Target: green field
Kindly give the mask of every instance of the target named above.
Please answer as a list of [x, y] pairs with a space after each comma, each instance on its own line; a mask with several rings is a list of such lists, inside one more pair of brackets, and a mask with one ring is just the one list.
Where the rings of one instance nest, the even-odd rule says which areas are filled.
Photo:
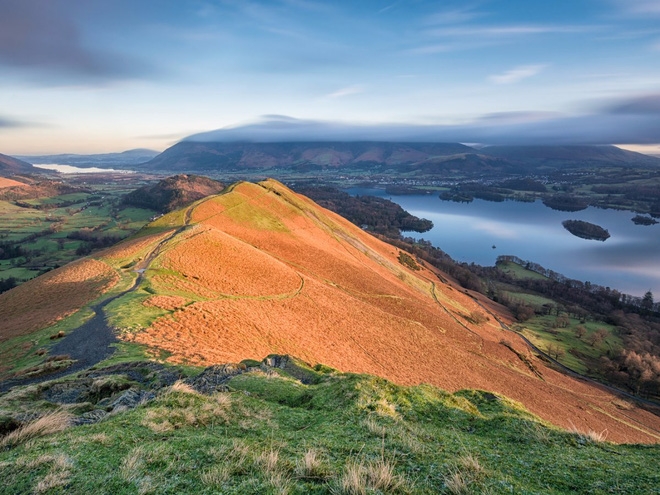
[[[17, 206], [14, 202], [0, 200], [0, 248], [4, 243], [21, 248], [21, 254], [16, 256], [5, 256], [0, 261], [0, 281], [12, 277], [19, 283], [35, 277], [44, 272], [65, 264], [103, 246], [94, 243], [94, 239], [111, 238], [115, 240], [125, 238], [142, 228], [154, 215], [154, 211], [131, 207], [123, 208], [120, 202], [122, 196], [131, 189], [124, 185], [100, 184], [85, 188], [85, 192], [21, 201], [21, 204], [31, 204], [33, 208]], [[70, 238], [83, 231], [89, 238]]]
[[[556, 327], [559, 317], [547, 315], [545, 316], [538, 316], [524, 323], [523, 335], [543, 351], [555, 358], [561, 363], [579, 373], [589, 375], [594, 375], [591, 364], [598, 360], [603, 355], [614, 355], [615, 351], [622, 347], [622, 341], [616, 333], [616, 328], [603, 322], [581, 321], [577, 319], [564, 317], [563, 322], [567, 322], [565, 327]], [[582, 327], [584, 334], [579, 339], [576, 333], [577, 327]], [[602, 329], [602, 340], [597, 338], [595, 333]]]
[[508, 262], [498, 262], [497, 267], [498, 269], [516, 279], [546, 279], [548, 278], [540, 274], [527, 269], [523, 267], [516, 263]]

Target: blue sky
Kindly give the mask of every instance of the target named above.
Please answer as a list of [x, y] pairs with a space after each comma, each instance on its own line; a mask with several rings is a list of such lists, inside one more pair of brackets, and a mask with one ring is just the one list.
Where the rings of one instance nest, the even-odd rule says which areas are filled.
[[161, 150], [189, 135], [219, 129], [219, 138], [262, 138], [275, 128], [277, 138], [316, 137], [407, 139], [494, 143], [608, 143], [637, 145], [653, 151], [660, 142], [660, 0], [444, 1], [352, 1], [282, 0], [276, 1], [198, 0], [1, 0], [0, 34], [0, 153], [104, 152], [143, 147]]

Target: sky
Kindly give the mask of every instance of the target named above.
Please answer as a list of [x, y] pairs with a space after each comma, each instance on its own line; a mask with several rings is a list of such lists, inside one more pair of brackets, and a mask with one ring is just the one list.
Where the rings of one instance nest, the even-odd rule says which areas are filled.
[[185, 138], [226, 140], [367, 139], [442, 141], [489, 144], [619, 144], [635, 150], [660, 153], [660, 0], [432, 0], [326, 0], [0, 0], [0, 154], [21, 155], [56, 153], [98, 153], [148, 148], [160, 151]]

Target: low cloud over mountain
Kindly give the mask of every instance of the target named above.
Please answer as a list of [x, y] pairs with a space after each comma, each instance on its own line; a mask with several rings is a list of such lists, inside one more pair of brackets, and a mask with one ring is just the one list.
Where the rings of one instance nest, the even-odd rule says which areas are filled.
[[543, 144], [660, 144], [660, 93], [639, 96], [603, 103], [595, 110], [585, 114], [568, 116], [554, 113], [520, 112], [491, 114], [464, 125], [421, 125], [393, 123], [374, 125], [298, 119], [280, 115], [266, 115], [259, 121], [243, 125], [215, 130], [190, 136], [184, 141], [207, 142], [232, 142], [237, 141], [260, 142], [347, 141], [450, 142], [460, 142], [494, 144], [518, 144], [522, 145]]

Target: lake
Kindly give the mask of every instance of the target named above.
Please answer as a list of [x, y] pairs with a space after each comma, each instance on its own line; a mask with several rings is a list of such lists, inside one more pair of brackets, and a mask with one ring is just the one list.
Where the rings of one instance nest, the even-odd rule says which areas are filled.
[[[425, 233], [407, 232], [403, 235], [430, 241], [457, 261], [472, 262], [485, 266], [493, 266], [498, 255], [513, 255], [532, 261], [568, 277], [613, 288], [625, 293], [641, 296], [648, 290], [652, 290], [657, 299], [660, 294], [660, 224], [648, 226], [636, 225], [630, 220], [636, 215], [630, 211], [590, 208], [577, 212], [563, 212], [550, 209], [540, 202], [528, 203], [508, 201], [498, 203], [475, 199], [472, 203], [458, 203], [440, 200], [437, 194], [392, 196], [381, 189], [352, 188], [345, 190], [354, 195], [372, 195], [391, 199], [412, 214], [433, 221], [435, 228]], [[564, 229], [561, 222], [568, 219], [584, 220], [601, 226], [609, 231], [611, 237], [604, 242], [577, 238]]]
[[83, 168], [70, 165], [58, 164], [34, 164], [34, 167], [55, 171], [64, 174], [79, 174], [102, 173], [118, 173], [123, 174], [134, 173], [133, 171], [106, 168], [90, 167]]

